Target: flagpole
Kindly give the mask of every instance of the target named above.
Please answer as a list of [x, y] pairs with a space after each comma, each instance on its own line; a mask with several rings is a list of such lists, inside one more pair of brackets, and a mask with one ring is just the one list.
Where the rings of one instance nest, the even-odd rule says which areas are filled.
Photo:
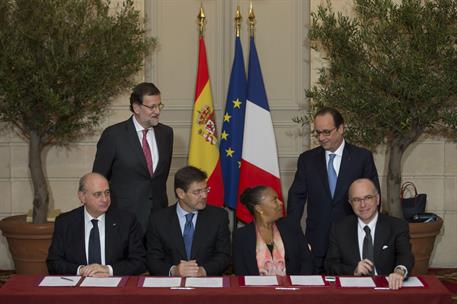
[[206, 17], [203, 9], [202, 2], [201, 5], [199, 13], [197, 17], [198, 18], [199, 30], [199, 36], [202, 37], [204, 32], [204, 28], [206, 23]]
[[[240, 8], [240, 7], [238, 4], [234, 19], [235, 27], [236, 37], [240, 37], [241, 22], [242, 18]], [[238, 220], [236, 216], [235, 211], [232, 212], [233, 219], [232, 236], [232, 240], [233, 238], [233, 234], [235, 231], [238, 225]]]
[[254, 12], [253, 8], [252, 1], [250, 1], [250, 6], [248, 18], [248, 23], [249, 27], [250, 37], [253, 37], [254, 35], [255, 29], [255, 25], [256, 21]]
[[240, 6], [238, 4], [236, 12], [234, 19], [235, 21], [235, 25], [236, 37], [240, 37], [240, 32], [241, 22], [242, 18], [240, 10]]

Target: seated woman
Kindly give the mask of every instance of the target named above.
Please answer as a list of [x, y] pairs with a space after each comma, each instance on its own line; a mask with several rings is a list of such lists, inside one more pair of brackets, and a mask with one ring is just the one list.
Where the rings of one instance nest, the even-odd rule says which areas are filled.
[[240, 200], [254, 217], [254, 222], [236, 230], [233, 239], [233, 261], [235, 274], [240, 275], [277, 275], [308, 274], [312, 274], [312, 256], [310, 252], [306, 241], [298, 222], [287, 218], [281, 218], [283, 215], [283, 202], [279, 199], [277, 194], [272, 188], [264, 186], [259, 186], [252, 188], [247, 188], [241, 195]]

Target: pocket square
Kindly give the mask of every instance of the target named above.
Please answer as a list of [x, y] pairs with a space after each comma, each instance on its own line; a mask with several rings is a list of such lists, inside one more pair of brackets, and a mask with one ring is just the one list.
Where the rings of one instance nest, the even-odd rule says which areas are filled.
[[382, 250], [384, 250], [388, 248], [388, 245], [383, 245], [382, 248]]

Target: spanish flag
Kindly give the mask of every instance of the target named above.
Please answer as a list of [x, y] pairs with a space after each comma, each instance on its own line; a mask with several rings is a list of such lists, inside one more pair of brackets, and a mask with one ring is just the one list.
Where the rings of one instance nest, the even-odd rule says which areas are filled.
[[196, 167], [206, 172], [208, 176], [208, 185], [211, 189], [208, 195], [208, 204], [218, 206], [223, 206], [224, 198], [224, 192], [222, 174], [218, 146], [218, 140], [212, 96], [207, 63], [206, 48], [202, 34], [199, 39], [199, 53], [197, 77], [196, 83], [195, 100], [193, 108], [192, 123], [188, 164]]

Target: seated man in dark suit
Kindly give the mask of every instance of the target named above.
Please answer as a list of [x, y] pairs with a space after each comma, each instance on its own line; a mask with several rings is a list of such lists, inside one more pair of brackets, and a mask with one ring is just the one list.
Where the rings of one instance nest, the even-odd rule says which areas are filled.
[[47, 261], [49, 274], [92, 276], [97, 277], [132, 275], [142, 274], [145, 270], [145, 251], [142, 239], [143, 233], [140, 225], [133, 214], [110, 207], [111, 202], [108, 182], [105, 177], [97, 173], [88, 173], [81, 178], [79, 183], [78, 196], [83, 206], [61, 215], [56, 218], [53, 239], [49, 251]]
[[178, 276], [182, 277], [197, 276], [217, 276], [222, 274], [229, 264], [230, 260], [230, 238], [228, 226], [228, 215], [225, 209], [207, 205], [207, 195], [210, 189], [207, 185], [207, 177], [206, 173], [192, 166], [188, 166], [176, 171], [174, 182], [175, 194], [178, 200], [176, 204], [165, 209], [160, 210], [152, 214], [146, 236], [147, 240], [147, 266], [151, 275], [164, 276]]
[[378, 207], [380, 198], [377, 189], [370, 179], [358, 179], [352, 183], [349, 189], [349, 201], [355, 214], [348, 216], [333, 226], [330, 233], [328, 253], [325, 262], [326, 271], [330, 274], [363, 276], [364, 275], [388, 275], [389, 288], [394, 289], [400, 288], [404, 279], [412, 269], [414, 262], [414, 258], [411, 252], [409, 230], [407, 222], [390, 216], [378, 213]]

